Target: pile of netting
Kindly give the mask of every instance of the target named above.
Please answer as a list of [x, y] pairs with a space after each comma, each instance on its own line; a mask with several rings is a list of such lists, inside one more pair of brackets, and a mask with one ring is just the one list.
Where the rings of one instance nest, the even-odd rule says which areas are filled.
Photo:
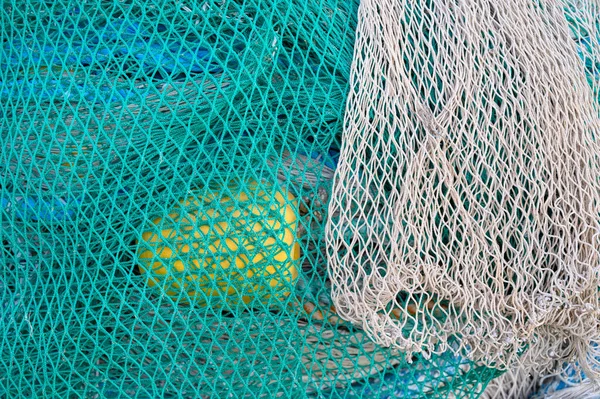
[[[577, 362], [573, 363], [565, 362], [559, 359], [556, 366], [557, 370], [547, 376], [532, 367], [518, 367], [510, 370], [490, 383], [481, 398], [498, 399], [528, 398], [535, 399], [550, 398], [554, 399], [581, 398], [594, 398], [600, 396], [600, 389], [579, 366]], [[592, 88], [597, 106], [600, 105], [600, 2], [592, 0], [584, 1], [567, 1], [565, 5], [565, 15], [569, 24], [571, 36], [576, 44], [577, 50], [585, 66], [585, 72], [588, 82]], [[599, 346], [595, 342], [588, 350], [589, 356], [600, 359]], [[600, 106], [598, 111], [600, 116]]]
[[527, 364], [543, 372], [553, 369], [558, 360], [576, 360], [590, 377], [600, 378], [600, 360], [587, 352], [592, 342], [600, 337], [599, 274], [600, 156], [598, 107], [561, 1], [497, 0], [416, 2], [395, 0], [363, 0], [359, 9], [355, 49], [341, 151], [332, 192], [326, 234], [333, 302], [340, 316], [363, 329], [377, 343], [409, 353], [442, 353], [459, 349], [466, 351], [469, 357], [498, 370]]
[[218, 0], [203, 2], [57, 2], [29, 0], [4, 2], [0, 14], [0, 235], [0, 396], [30, 398], [53, 392], [54, 397], [218, 398], [225, 397], [419, 397], [476, 396], [497, 372], [477, 365], [454, 353], [405, 357], [400, 351], [373, 343], [360, 328], [340, 319], [331, 301], [324, 236], [333, 177], [339, 152], [359, 1], [309, 0], [287, 2]]
[[[231, 0], [134, 2], [11, 0], [0, 7], [0, 397], [98, 398], [172, 398], [277, 397], [304, 398], [479, 397], [490, 380], [503, 373], [495, 353], [485, 359], [451, 326], [470, 312], [465, 302], [417, 289], [420, 272], [408, 269], [409, 285], [363, 285], [356, 306], [374, 307], [401, 330], [380, 329], [354, 319], [339, 294], [340, 285], [354, 288], [352, 277], [341, 282], [330, 226], [345, 224], [334, 239], [349, 244], [338, 256], [374, 265], [382, 281], [395, 273], [388, 247], [406, 225], [400, 222], [392, 235], [385, 231], [393, 220], [379, 220], [405, 196], [385, 197], [396, 188], [382, 178], [398, 151], [418, 151], [421, 133], [444, 135], [426, 119], [442, 109], [438, 103], [462, 104], [467, 100], [458, 89], [444, 86], [445, 78], [475, 82], [475, 76], [460, 76], [464, 68], [452, 72], [454, 57], [477, 55], [438, 52], [445, 44], [478, 39], [465, 30], [474, 16], [451, 12], [483, 1], [397, 1], [404, 8], [391, 35], [403, 35], [405, 47], [389, 44], [390, 64], [411, 74], [399, 87], [387, 69], [375, 76], [384, 94], [369, 104], [353, 101], [358, 70], [368, 86], [369, 48], [382, 50], [365, 35], [367, 5], [384, 5], [394, 11], [393, 1], [362, 1], [337, 0]], [[457, 203], [445, 206], [440, 195], [434, 202], [446, 215], [422, 214], [437, 223], [431, 237], [418, 236], [428, 257], [444, 257], [429, 240], [450, 248], [458, 235], [447, 221]], [[419, 120], [424, 126], [400, 134], [405, 148], [390, 150], [397, 130], [353, 128], [349, 117], [358, 113], [366, 120]], [[509, 115], [500, 98], [528, 85], [499, 90], [492, 99], [469, 92], [482, 108], [497, 103], [498, 130], [513, 122], [527, 125], [520, 115]], [[382, 97], [400, 99], [407, 93], [423, 100], [415, 112], [410, 102], [393, 104], [407, 113], [383, 114], [372, 106]], [[347, 197], [333, 188], [343, 186], [380, 190], [379, 204], [365, 196], [339, 206]], [[439, 339], [423, 339], [415, 345], [395, 345], [381, 338], [387, 335], [422, 337], [434, 331]], [[353, 130], [378, 136], [378, 152], [362, 146]], [[497, 76], [476, 75], [484, 89], [503, 86]], [[485, 183], [498, 165], [473, 172], [472, 180]], [[349, 159], [349, 147], [367, 159], [368, 169]], [[413, 261], [426, 257], [400, 239], [399, 250], [414, 251]], [[411, 189], [433, 177], [420, 174]], [[584, 65], [565, 55], [568, 67]], [[354, 248], [360, 240], [371, 240], [362, 248]], [[577, 101], [592, 96], [584, 89]], [[579, 74], [566, 83], [579, 84]], [[458, 116], [447, 111], [446, 122]], [[565, 243], [564, 252], [578, 249]], [[475, 138], [464, 136], [465, 147]], [[378, 89], [362, 86], [376, 95]]]

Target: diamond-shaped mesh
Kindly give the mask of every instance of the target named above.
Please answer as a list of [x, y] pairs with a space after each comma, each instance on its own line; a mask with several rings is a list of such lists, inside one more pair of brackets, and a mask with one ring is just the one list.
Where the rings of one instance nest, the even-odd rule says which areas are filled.
[[[0, 398], [54, 397], [59, 398], [275, 398], [390, 398], [395, 397], [476, 398], [497, 372], [449, 351], [428, 358], [375, 344], [362, 329], [341, 319], [331, 301], [324, 232], [341, 142], [357, 21], [358, 0], [56, 1], [2, 1], [0, 30]], [[424, 73], [414, 76], [414, 87], [430, 87], [434, 71], [426, 71], [428, 50], [419, 48], [406, 63]], [[403, 22], [424, 29], [431, 24], [431, 15]], [[434, 89], [426, 96], [435, 111], [439, 93]], [[411, 311], [413, 305], [403, 301], [403, 311]]]
[[[505, 373], [500, 377], [495, 379], [489, 384], [481, 397], [487, 399], [508, 399], [525, 397], [540, 399], [550, 396], [558, 398], [563, 397], [582, 398], [598, 396], [598, 389], [579, 367], [577, 363], [569, 363], [565, 362], [557, 365], [556, 375], [550, 376], [542, 375], [532, 367], [518, 367]], [[585, 74], [588, 82], [592, 88], [596, 102], [596, 107], [600, 106], [600, 3], [596, 0], [565, 0], [565, 16], [568, 21], [571, 37], [575, 41], [579, 55], [585, 66]], [[599, 357], [597, 342], [589, 350], [589, 355]]]
[[[375, 342], [409, 353], [438, 353], [453, 350], [456, 343], [474, 359], [498, 370], [531, 363], [541, 372], [551, 369], [557, 360], [579, 360], [583, 367], [600, 366], [600, 361], [587, 355], [587, 346], [600, 335], [599, 275], [600, 154], [598, 107], [586, 64], [593, 63], [593, 49], [579, 55], [562, 0], [448, 0], [361, 0], [341, 151], [333, 186], [326, 233], [333, 301], [341, 318], [361, 326]], [[593, 10], [598, 0], [583, 0], [572, 3], [571, 8]]]

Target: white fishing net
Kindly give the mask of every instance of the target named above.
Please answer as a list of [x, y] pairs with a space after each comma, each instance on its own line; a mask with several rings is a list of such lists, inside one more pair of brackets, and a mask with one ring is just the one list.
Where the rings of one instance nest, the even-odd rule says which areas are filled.
[[515, 369], [509, 370], [498, 378], [492, 380], [480, 397], [480, 399], [519, 399], [528, 398], [538, 390], [540, 377], [535, 371], [520, 367]]
[[[600, 385], [597, 378], [590, 379], [579, 363], [568, 363], [557, 361], [551, 373], [545, 374], [538, 372], [535, 359], [527, 359], [528, 366], [521, 366], [510, 369], [499, 377], [492, 380], [487, 386], [480, 398], [485, 399], [594, 399], [600, 398]], [[596, 365], [600, 357], [600, 345], [596, 342], [592, 342], [588, 349], [587, 357], [596, 358]], [[537, 355], [537, 352], [528, 352], [523, 356]]]
[[578, 359], [583, 362], [591, 339], [599, 336], [598, 276], [599, 254], [598, 228], [600, 200], [598, 146], [594, 139], [600, 132], [594, 100], [566, 20], [562, 2], [554, 0], [365, 0], [361, 2], [340, 162], [336, 172], [327, 228], [328, 257], [333, 299], [340, 316], [363, 327], [378, 344], [397, 347], [406, 353], [438, 353], [454, 349], [447, 344], [449, 336], [460, 337], [460, 349], [482, 363], [501, 369], [532, 359], [538, 371], [551, 366], [559, 359]]

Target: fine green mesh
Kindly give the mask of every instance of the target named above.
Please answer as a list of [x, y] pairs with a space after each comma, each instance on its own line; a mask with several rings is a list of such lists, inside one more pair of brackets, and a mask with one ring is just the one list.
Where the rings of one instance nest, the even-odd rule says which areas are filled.
[[475, 365], [459, 355], [405, 358], [398, 350], [380, 347], [369, 340], [362, 330], [339, 319], [330, 300], [323, 236], [330, 190], [338, 153], [352, 55], [358, 0], [274, 0], [140, 1], [18, 1], [2, 2], [0, 13], [0, 240], [0, 397], [113, 398], [175, 398], [276, 397], [375, 398], [380, 397], [475, 398], [498, 372]]

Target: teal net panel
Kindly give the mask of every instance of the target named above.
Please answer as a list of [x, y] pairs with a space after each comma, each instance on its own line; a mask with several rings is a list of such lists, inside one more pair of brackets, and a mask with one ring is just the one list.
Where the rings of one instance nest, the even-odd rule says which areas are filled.
[[476, 398], [497, 371], [477, 366], [458, 354], [406, 359], [400, 351], [375, 345], [360, 329], [339, 319], [330, 299], [323, 236], [332, 181], [339, 149], [353, 47], [358, 1], [326, 0], [278, 1], [209, 0], [205, 1], [12, 1], [1, 2], [0, 18], [0, 398], [226, 398], [389, 398], [393, 397]]

